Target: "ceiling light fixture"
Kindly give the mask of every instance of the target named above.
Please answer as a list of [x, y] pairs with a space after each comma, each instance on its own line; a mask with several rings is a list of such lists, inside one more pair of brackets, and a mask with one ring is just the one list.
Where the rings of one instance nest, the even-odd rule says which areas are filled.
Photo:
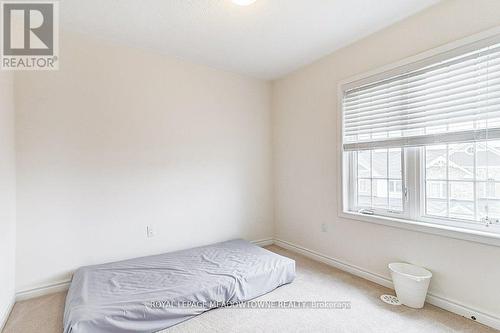
[[233, 3], [241, 6], [247, 6], [252, 4], [257, 0], [232, 0]]

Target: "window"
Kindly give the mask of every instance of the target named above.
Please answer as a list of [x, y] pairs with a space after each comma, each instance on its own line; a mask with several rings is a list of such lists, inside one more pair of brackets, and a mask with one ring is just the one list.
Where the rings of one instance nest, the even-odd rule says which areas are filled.
[[500, 184], [497, 172], [500, 168], [500, 140], [490, 140], [492, 141], [453, 144], [429, 146], [425, 147], [425, 179], [426, 187], [425, 198], [426, 216], [437, 216], [475, 221], [483, 221], [490, 218], [500, 218], [500, 197], [496, 197], [496, 187]]
[[355, 160], [353, 164], [357, 166], [355, 173], [355, 177], [357, 180], [357, 192], [355, 206], [359, 209], [366, 209], [372, 211], [379, 210], [387, 212], [400, 212], [403, 210], [402, 175], [402, 149], [379, 149], [377, 150], [371, 150], [359, 151], [354, 154]]
[[400, 67], [342, 86], [343, 182], [343, 211], [358, 214], [372, 215], [462, 228], [500, 233], [500, 34]]

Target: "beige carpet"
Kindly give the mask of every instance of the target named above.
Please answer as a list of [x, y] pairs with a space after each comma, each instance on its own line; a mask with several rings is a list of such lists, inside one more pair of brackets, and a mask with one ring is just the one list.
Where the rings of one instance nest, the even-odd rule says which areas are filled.
[[[351, 310], [288, 309], [244, 309], [226, 308], [213, 310], [162, 332], [166, 333], [189, 332], [361, 332], [468, 332], [473, 333], [498, 332], [482, 325], [427, 304], [424, 309], [416, 310], [401, 306], [389, 306], [378, 299], [381, 294], [392, 293], [392, 291], [380, 286], [275, 246], [270, 246], [268, 249], [297, 260], [297, 278], [292, 284], [284, 286], [258, 299], [273, 301], [283, 300], [304, 301], [351, 301]], [[64, 304], [65, 293], [59, 293], [17, 303], [14, 308], [3, 333], [54, 333], [62, 331], [62, 315]]]

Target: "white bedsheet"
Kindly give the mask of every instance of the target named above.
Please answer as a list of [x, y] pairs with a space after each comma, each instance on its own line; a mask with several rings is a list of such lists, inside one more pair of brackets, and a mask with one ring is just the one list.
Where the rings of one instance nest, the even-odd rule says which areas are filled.
[[284, 284], [292, 282], [295, 276], [295, 261], [279, 255], [242, 240], [233, 240], [217, 244], [158, 255], [93, 266], [82, 267], [75, 272], [67, 297], [64, 315], [64, 333], [136, 332], [157, 332], [193, 317], [221, 304], [246, 301], [267, 293]]

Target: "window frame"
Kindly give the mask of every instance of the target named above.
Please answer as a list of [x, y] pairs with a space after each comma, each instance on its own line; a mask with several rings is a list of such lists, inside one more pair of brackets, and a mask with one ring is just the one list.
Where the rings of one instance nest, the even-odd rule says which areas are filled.
[[[500, 224], [492, 224], [487, 227], [485, 227], [485, 223], [471, 220], [456, 218], [434, 216], [426, 213], [426, 188], [425, 184], [426, 180], [425, 169], [426, 171], [425, 160], [425, 156], [424, 147], [421, 147], [418, 153], [420, 156], [420, 162], [418, 167], [421, 173], [425, 173], [420, 177], [420, 191], [419, 196], [420, 204], [420, 213], [418, 217], [421, 221], [431, 223], [437, 223], [452, 226], [458, 226], [463, 228], [481, 231], [486, 229], [485, 228], [490, 228], [492, 232], [500, 233]], [[474, 205], [477, 205], [477, 183], [483, 183], [491, 184], [487, 181], [477, 180], [476, 175], [475, 174], [473, 179], [469, 180], [450, 180], [448, 174], [446, 182], [447, 184], [446, 191], [448, 191], [448, 200], [449, 202], [450, 190], [449, 186], [450, 182], [462, 182], [472, 183], [474, 188]], [[474, 163], [476, 163], [476, 155], [474, 155]], [[495, 216], [492, 218], [500, 218], [500, 216]]]
[[[420, 66], [429, 62], [430, 57], [433, 62], [440, 59], [447, 59], [457, 50], [467, 49], [470, 45], [495, 36], [500, 35], [500, 27], [497, 27], [402, 60], [390, 65], [341, 81], [338, 85], [337, 110], [338, 121], [337, 152], [339, 157], [338, 162], [338, 194], [337, 198], [338, 216], [343, 219], [354, 220], [438, 235], [453, 238], [493, 245], [500, 246], [500, 224], [494, 224], [487, 226], [467, 220], [440, 218], [432, 216], [425, 216], [425, 170], [422, 147], [412, 147], [403, 149], [402, 160], [403, 214], [386, 214], [369, 215], [351, 211], [349, 206], [353, 201], [354, 191], [350, 191], [346, 181], [353, 180], [352, 169], [348, 167], [353, 158], [345, 158], [346, 153], [343, 148], [343, 133], [344, 129], [343, 108], [343, 93], [355, 84], [357, 85], [389, 76], [395, 75], [414, 66]], [[351, 157], [355, 154], [347, 154]], [[406, 198], [403, 192], [406, 191]]]
[[[401, 173], [402, 193], [402, 211], [400, 212], [388, 209], [380, 208], [371, 208], [370, 210], [374, 212], [373, 216], [382, 216], [398, 218], [409, 218], [408, 211], [408, 204], [407, 197], [405, 194], [407, 187], [405, 176], [406, 175], [405, 158], [405, 150], [401, 148], [401, 167], [402, 175]], [[371, 188], [373, 191], [373, 179], [384, 179], [388, 181], [388, 186], [387, 190], [390, 197], [389, 185], [391, 180], [388, 173], [386, 178], [377, 178], [372, 176], [368, 178], [366, 177], [358, 177], [355, 175], [357, 168], [349, 167], [350, 173], [349, 171], [348, 191], [350, 195], [348, 203], [348, 211], [350, 212], [369, 208], [353, 204], [357, 202], [357, 188], [358, 190], [357, 181], [360, 179], [369, 179]], [[355, 155], [355, 151], [349, 153], [348, 162], [351, 166], [358, 165]], [[387, 157], [389, 158], [389, 148]], [[389, 167], [387, 171], [389, 174]]]

